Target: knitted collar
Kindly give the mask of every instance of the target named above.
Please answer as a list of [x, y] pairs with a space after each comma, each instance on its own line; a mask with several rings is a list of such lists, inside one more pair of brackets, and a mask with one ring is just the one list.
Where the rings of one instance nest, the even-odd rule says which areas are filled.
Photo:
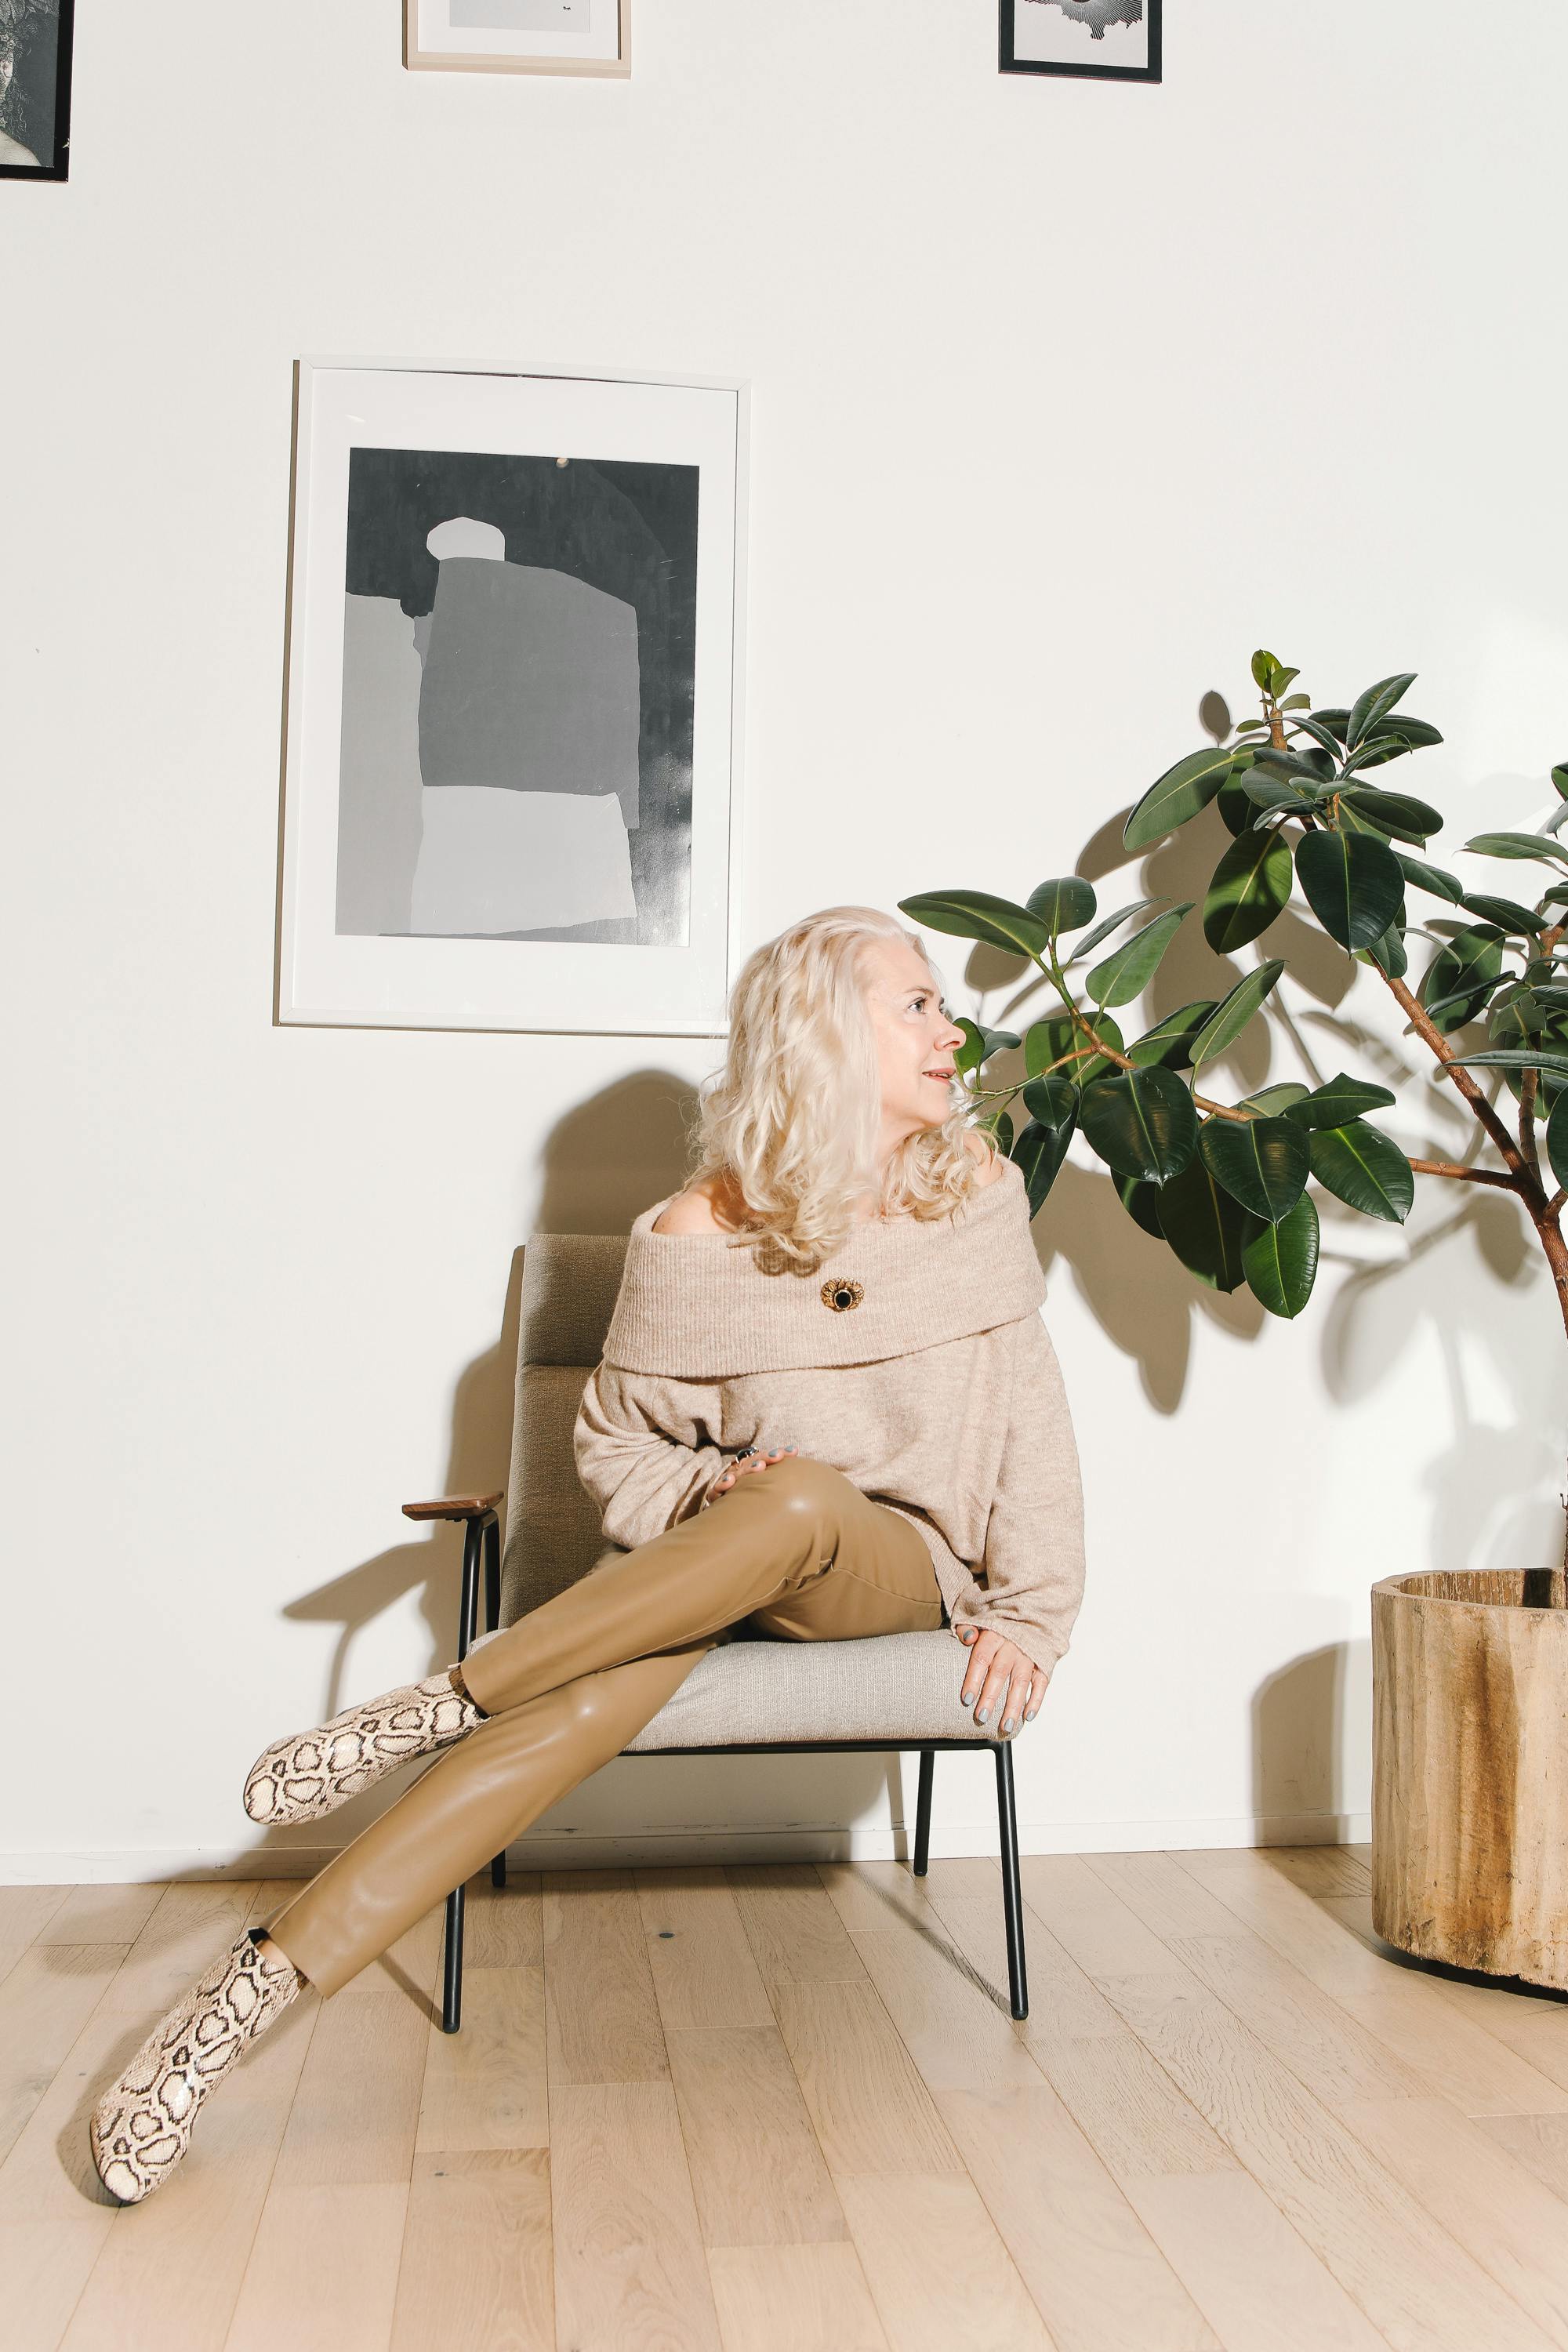
[[873, 1220], [851, 1229], [833, 1260], [812, 1276], [763, 1274], [751, 1248], [723, 1234], [657, 1234], [650, 1229], [674, 1194], [652, 1204], [635, 1219], [628, 1236], [623, 1276], [603, 1347], [605, 1362], [632, 1371], [694, 1378], [721, 1378], [775, 1370], [839, 1367], [889, 1359], [1014, 1321], [1038, 1310], [1047, 1290], [1031, 1236], [1026, 1184], [1017, 1164], [1005, 1160], [1002, 1173], [946, 1218]]

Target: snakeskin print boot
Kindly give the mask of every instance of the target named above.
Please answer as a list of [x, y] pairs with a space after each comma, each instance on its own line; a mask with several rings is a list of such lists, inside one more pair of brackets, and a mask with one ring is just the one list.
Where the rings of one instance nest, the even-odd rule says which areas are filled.
[[265, 1749], [249, 1770], [244, 1788], [244, 1806], [251, 1820], [270, 1825], [303, 1822], [325, 1816], [410, 1759], [433, 1753], [464, 1736], [486, 1717], [443, 1672], [342, 1711], [319, 1728], [280, 1739]]
[[248, 1929], [156, 2026], [92, 2113], [89, 2134], [94, 2163], [106, 2189], [121, 2204], [140, 2202], [161, 2186], [185, 2153], [197, 2112], [205, 2099], [258, 2035], [294, 2000], [304, 1980], [290, 1964], [265, 1959]]

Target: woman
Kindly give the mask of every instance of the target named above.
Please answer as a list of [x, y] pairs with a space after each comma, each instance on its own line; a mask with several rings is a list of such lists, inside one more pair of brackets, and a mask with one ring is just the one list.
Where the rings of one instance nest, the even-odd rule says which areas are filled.
[[447, 1751], [263, 1928], [246, 1931], [154, 2030], [93, 2114], [90, 2144], [104, 2185], [125, 2203], [151, 2194], [184, 2156], [199, 2106], [246, 2049], [309, 1982], [329, 1996], [639, 1731], [709, 1649], [742, 1622], [784, 1639], [839, 1639], [950, 1626], [968, 1649], [959, 1697], [1004, 1738], [1037, 1715], [1083, 1591], [1081, 1503], [1072, 1431], [1053, 1351], [1037, 1312], [1044, 1292], [1020, 1171], [968, 1128], [952, 1058], [961, 1042], [916, 935], [877, 909], [849, 905], [810, 916], [752, 954], [735, 982], [725, 1068], [699, 1110], [699, 1164], [689, 1186], [636, 1219], [602, 1360], [585, 1386], [574, 1433], [577, 1466], [611, 1547], [587, 1575], [445, 1670], [273, 1744], [250, 1769], [244, 1800], [254, 1821], [319, 1819], [412, 1758]]

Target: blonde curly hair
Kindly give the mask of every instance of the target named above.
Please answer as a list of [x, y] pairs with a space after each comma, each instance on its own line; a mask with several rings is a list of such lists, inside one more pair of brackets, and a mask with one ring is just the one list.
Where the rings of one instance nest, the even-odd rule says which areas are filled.
[[[981, 1185], [983, 1164], [963, 1140], [971, 1124], [969, 1106], [958, 1099], [943, 1121], [906, 1137], [885, 1167], [879, 1162], [880, 1067], [862, 967], [867, 949], [877, 940], [906, 942], [920, 951], [940, 991], [942, 982], [919, 934], [872, 906], [841, 905], [805, 916], [749, 955], [731, 990], [728, 1046], [723, 1067], [702, 1085], [689, 1145], [697, 1158], [687, 1185], [711, 1179], [734, 1185], [750, 1213], [732, 1245], [752, 1245], [763, 1271], [813, 1274], [835, 1253], [854, 1224], [856, 1203], [871, 1192], [881, 1214], [910, 1213], [922, 1222], [949, 1214]], [[986, 1133], [987, 1166], [995, 1148]]]

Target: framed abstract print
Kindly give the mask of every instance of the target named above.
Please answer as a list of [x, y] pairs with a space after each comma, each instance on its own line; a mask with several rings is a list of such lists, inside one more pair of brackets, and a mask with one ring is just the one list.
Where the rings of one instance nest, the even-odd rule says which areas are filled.
[[0, 0], [0, 179], [64, 182], [68, 177], [74, 0]]
[[1000, 66], [1003, 72], [1071, 76], [1158, 82], [1162, 79], [1162, 0], [1000, 0]]
[[630, 0], [405, 0], [405, 62], [409, 68], [532, 73], [625, 78], [630, 75]]
[[300, 363], [298, 388], [278, 1018], [285, 1022], [433, 1028], [721, 1035], [736, 934], [746, 394], [739, 383], [513, 373], [464, 366], [324, 361]]

